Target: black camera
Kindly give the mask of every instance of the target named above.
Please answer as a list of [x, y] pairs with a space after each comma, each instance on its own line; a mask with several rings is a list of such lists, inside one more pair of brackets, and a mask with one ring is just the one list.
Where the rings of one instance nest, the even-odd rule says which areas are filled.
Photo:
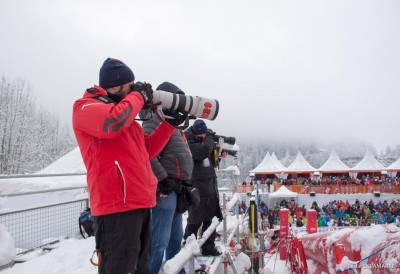
[[218, 135], [214, 135], [214, 141], [217, 142], [218, 142], [220, 138], [223, 138], [224, 139], [224, 143], [231, 144], [229, 145], [234, 145], [236, 142], [235, 137], [229, 137]]
[[222, 149], [221, 153], [223, 153], [225, 152], [234, 157], [236, 157], [236, 154], [238, 149], [234, 146], [236, 142], [236, 141], [235, 137], [228, 137], [220, 135], [216, 135], [211, 129], [208, 129], [208, 135], [210, 135], [212, 136], [215, 143], [218, 143], [220, 138], [223, 138], [224, 142], [222, 145]]

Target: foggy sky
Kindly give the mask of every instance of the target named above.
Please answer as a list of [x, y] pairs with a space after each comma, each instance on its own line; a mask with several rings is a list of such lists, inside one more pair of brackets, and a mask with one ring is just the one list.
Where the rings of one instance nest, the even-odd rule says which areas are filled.
[[400, 73], [400, 1], [227, 1], [93, 1], [41, 1], [1, 0], [0, 5], [0, 73], [11, 79], [21, 77], [31, 84], [39, 102], [47, 109], [60, 115], [63, 121], [70, 123], [73, 102], [82, 96], [85, 89], [98, 83], [99, 67], [108, 56], [120, 59], [132, 69], [137, 80], [151, 83], [154, 87], [164, 81], [174, 82], [189, 95], [219, 99], [220, 113], [216, 120], [207, 124], [218, 134], [240, 138], [256, 137], [262, 139], [311, 139], [332, 141], [348, 139], [370, 142], [379, 149], [400, 144], [400, 129], [398, 125]]

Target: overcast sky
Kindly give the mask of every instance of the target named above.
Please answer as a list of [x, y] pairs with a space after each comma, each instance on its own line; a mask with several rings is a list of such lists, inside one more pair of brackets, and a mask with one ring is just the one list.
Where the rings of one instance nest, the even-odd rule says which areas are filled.
[[245, 139], [249, 135], [265, 139], [276, 138], [310, 138], [336, 140], [344, 138], [370, 142], [380, 149], [400, 143], [399, 111], [400, 97], [400, 1], [295, 1], [210, 1], [100, 1], [57, 0], [45, 1], [0, 0], [0, 73], [12, 79], [21, 77], [31, 84], [39, 103], [51, 111], [58, 113], [63, 121], [70, 123], [73, 102], [81, 96], [86, 88], [98, 83], [99, 68], [107, 57], [119, 58], [134, 70], [136, 80], [150, 82], [154, 87], [166, 80], [175, 83], [189, 95], [219, 99], [220, 113], [216, 120], [208, 123], [218, 134]]

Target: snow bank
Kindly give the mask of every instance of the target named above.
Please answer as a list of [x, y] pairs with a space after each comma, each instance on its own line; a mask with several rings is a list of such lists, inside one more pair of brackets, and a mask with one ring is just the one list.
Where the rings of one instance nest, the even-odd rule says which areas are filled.
[[10, 234], [6, 229], [4, 225], [0, 224], [0, 266], [5, 265], [10, 263], [14, 260], [16, 256], [16, 252], [15, 248], [14, 241]]

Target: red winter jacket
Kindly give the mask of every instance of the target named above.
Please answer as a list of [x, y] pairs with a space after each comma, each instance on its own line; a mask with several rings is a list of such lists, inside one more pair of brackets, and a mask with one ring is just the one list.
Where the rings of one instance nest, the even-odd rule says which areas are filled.
[[156, 194], [157, 180], [151, 170], [150, 159], [159, 154], [168, 141], [174, 130], [168, 123], [162, 122], [151, 135], [145, 135], [140, 125], [134, 119], [142, 108], [144, 103], [142, 96], [136, 92], [126, 95], [124, 99], [116, 105], [112, 103], [105, 103], [96, 98], [107, 95], [106, 91], [100, 87], [96, 86], [85, 91], [83, 98], [76, 101], [73, 107], [73, 128], [87, 171], [87, 179], [90, 196], [90, 203], [91, 211], [94, 216], [103, 215], [143, 208], [150, 208], [156, 206]]

